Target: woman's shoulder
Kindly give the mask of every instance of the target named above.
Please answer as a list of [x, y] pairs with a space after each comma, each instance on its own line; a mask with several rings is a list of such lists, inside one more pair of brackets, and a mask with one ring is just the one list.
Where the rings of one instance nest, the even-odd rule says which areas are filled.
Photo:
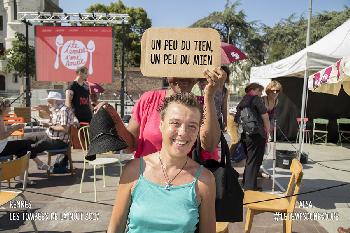
[[166, 90], [162, 89], [154, 89], [156, 90], [151, 90], [146, 92], [141, 95], [140, 99], [145, 99], [154, 98], [160, 96], [165, 96], [166, 92]]
[[158, 102], [159, 104], [159, 100], [162, 100], [166, 95], [166, 91], [164, 90], [150, 90], [152, 91], [148, 91], [141, 95], [141, 96], [137, 102], [136, 105], [138, 106], [142, 106], [144, 105], [149, 107], [151, 105], [157, 105]]
[[192, 160], [193, 163], [191, 165], [193, 169], [194, 173], [195, 176], [196, 174], [196, 173], [200, 171], [199, 177], [198, 178], [199, 182], [203, 182], [202, 183], [207, 185], [213, 182], [214, 181], [215, 183], [215, 178], [212, 172], [210, 171], [202, 165], [201, 165], [196, 162]]
[[121, 178], [123, 181], [127, 183], [132, 182], [138, 179], [140, 172], [140, 158], [136, 158], [127, 162], [127, 163], [123, 168], [123, 170]]

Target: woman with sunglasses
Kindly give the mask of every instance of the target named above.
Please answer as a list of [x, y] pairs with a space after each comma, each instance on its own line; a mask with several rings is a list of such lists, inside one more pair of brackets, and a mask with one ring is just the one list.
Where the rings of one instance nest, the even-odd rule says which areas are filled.
[[[271, 81], [266, 87], [265, 89], [266, 95], [262, 97], [266, 107], [270, 122], [270, 138], [272, 133], [274, 129], [274, 121], [276, 118], [276, 114], [278, 102], [278, 96], [279, 94], [282, 90], [282, 85], [277, 81]], [[260, 177], [267, 178], [271, 178], [271, 176], [263, 171], [261, 168], [258, 175]], [[266, 146], [268, 152], [268, 143]]]
[[[277, 81], [271, 81], [267, 86], [265, 89], [266, 94], [267, 95], [262, 97], [266, 106], [268, 115], [269, 115], [270, 123], [271, 126], [273, 125], [273, 122], [276, 117], [276, 108], [278, 104], [278, 96], [279, 94], [282, 90], [282, 85]], [[273, 130], [273, 127], [270, 129]]]

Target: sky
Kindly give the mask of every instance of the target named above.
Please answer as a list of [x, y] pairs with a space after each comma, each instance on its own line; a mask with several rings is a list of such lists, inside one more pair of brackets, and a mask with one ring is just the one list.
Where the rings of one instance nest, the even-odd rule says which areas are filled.
[[[123, 0], [124, 4], [129, 7], [141, 7], [145, 9], [152, 22], [152, 27], [187, 27], [202, 18], [207, 16], [214, 11], [222, 11], [227, 0]], [[309, 0], [241, 0], [241, 4], [237, 9], [245, 12], [248, 21], [257, 21], [269, 26], [273, 26], [282, 19], [288, 18], [291, 14], [295, 13], [297, 17], [301, 16], [308, 17], [308, 12]], [[59, 0], [60, 6], [65, 13], [83, 13], [90, 5], [98, 3], [109, 5], [112, 0]], [[343, 9], [345, 5], [350, 7], [350, 0], [312, 0], [312, 9], [313, 15], [326, 11], [339, 11]]]

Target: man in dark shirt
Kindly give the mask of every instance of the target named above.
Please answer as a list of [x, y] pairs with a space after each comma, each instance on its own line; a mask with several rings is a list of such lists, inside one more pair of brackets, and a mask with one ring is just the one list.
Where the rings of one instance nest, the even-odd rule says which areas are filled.
[[264, 87], [257, 83], [250, 83], [245, 89], [246, 94], [238, 105], [237, 108], [237, 113], [235, 119], [236, 122], [239, 123], [238, 119], [239, 119], [241, 111], [245, 107], [249, 106], [253, 113], [254, 113], [257, 120], [257, 129], [256, 133], [252, 134], [248, 134], [243, 131], [241, 135], [241, 139], [245, 146], [247, 156], [244, 174], [243, 175], [243, 184], [245, 190], [257, 190], [257, 178], [260, 167], [262, 163], [267, 139], [270, 128], [270, 124], [269, 119], [265, 105], [261, 97]]
[[84, 122], [89, 123], [92, 117], [92, 109], [90, 101], [90, 96], [89, 87], [86, 81], [88, 73], [87, 68], [83, 66], [76, 70], [76, 77], [74, 81], [70, 85], [66, 91], [66, 106], [71, 107], [73, 110], [76, 117], [80, 123]]
[[[66, 95], [65, 106], [72, 108], [75, 116], [78, 120], [81, 127], [90, 123], [92, 116], [92, 106], [90, 100], [90, 93], [88, 83], [86, 82], [88, 74], [88, 69], [83, 66], [76, 70], [76, 77], [75, 79], [66, 90]], [[78, 129], [75, 127], [71, 127], [71, 142], [74, 149], [81, 149], [80, 143], [78, 139]]]

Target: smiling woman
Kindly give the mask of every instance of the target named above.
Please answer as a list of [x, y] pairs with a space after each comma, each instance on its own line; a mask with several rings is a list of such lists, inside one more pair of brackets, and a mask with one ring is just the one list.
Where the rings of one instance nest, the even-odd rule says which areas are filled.
[[197, 138], [201, 121], [201, 108], [197, 101], [195, 96], [189, 93], [180, 93], [166, 97], [159, 109], [161, 117], [159, 128], [162, 136], [162, 145], [161, 150], [144, 157], [130, 161], [123, 170], [118, 191], [109, 226], [108, 232], [123, 232], [127, 226], [127, 233], [187, 232], [195, 232], [197, 228], [202, 232], [215, 233], [215, 182], [213, 174], [187, 156], [195, 142]]

